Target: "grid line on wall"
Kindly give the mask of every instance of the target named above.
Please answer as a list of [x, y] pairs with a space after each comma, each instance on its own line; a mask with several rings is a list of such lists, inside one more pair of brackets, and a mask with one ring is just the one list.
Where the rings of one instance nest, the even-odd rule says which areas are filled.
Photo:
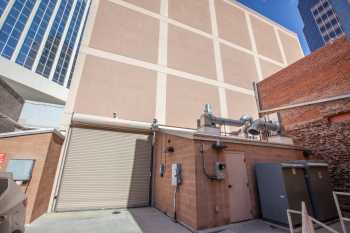
[[[156, 91], [156, 103], [155, 116], [160, 124], [165, 124], [166, 120], [166, 104], [167, 82], [167, 74], [163, 72], [157, 72]], [[159, 23], [159, 33], [158, 56], [158, 65], [166, 67], [167, 65], [167, 60], [168, 38], [168, 23], [164, 21]], [[168, 17], [168, 0], [161, 0], [161, 15]]]
[[218, 80], [211, 78], [193, 74], [186, 72], [177, 70], [172, 68], [166, 67], [156, 64], [151, 63], [128, 57], [112, 53], [97, 49], [85, 47], [81, 47], [81, 53], [109, 60], [126, 64], [143, 68], [150, 70], [176, 76], [187, 79], [200, 82], [218, 87], [222, 87], [223, 88], [252, 96], [254, 96], [254, 91], [240, 87], [230, 84], [218, 81]]
[[250, 40], [253, 52], [254, 52], [254, 60], [256, 68], [258, 79], [259, 81], [263, 80], [263, 78], [261, 66], [259, 59], [258, 53], [257, 51], [257, 47], [254, 34], [253, 31], [250, 15], [246, 12], [245, 13], [245, 17], [247, 24], [249, 35]]
[[[201, 30], [188, 25], [182, 23], [175, 20], [153, 12], [151, 11], [122, 0], [108, 0], [108, 1], [118, 5], [137, 12], [157, 19], [161, 21], [165, 21], [168, 23], [186, 30], [197, 34], [213, 40], [217, 39], [222, 43], [226, 44], [228, 46], [247, 53], [251, 55], [256, 55], [261, 59], [272, 63], [281, 67], [282, 68], [286, 66], [282, 63], [273, 59], [260, 54], [258, 54], [257, 50], [256, 52], [252, 51], [241, 46], [228, 41], [218, 37], [218, 36], [213, 35], [212, 33], [208, 33]], [[247, 13], [247, 14], [252, 15], [255, 17], [258, 17], [251, 13], [246, 10], [243, 11]], [[273, 24], [265, 20], [263, 21], [266, 22], [272, 26], [274, 26]], [[232, 3], [232, 7], [237, 7], [242, 10], [242, 8], [240, 8]], [[287, 34], [291, 32], [284, 32], [280, 32]]]
[[[216, 72], [217, 78], [219, 82], [225, 82], [224, 78], [223, 69], [223, 65], [220, 45], [218, 31], [218, 25], [214, 0], [208, 0], [209, 2], [209, 9], [210, 13], [211, 21], [212, 32], [214, 36], [213, 43], [214, 53]], [[225, 89], [219, 86], [218, 90], [219, 94], [220, 112], [221, 116], [224, 117], [228, 117], [228, 109]]]

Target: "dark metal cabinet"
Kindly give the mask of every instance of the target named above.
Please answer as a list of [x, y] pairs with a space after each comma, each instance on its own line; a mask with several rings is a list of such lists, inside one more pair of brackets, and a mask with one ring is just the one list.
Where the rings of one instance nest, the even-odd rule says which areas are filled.
[[319, 221], [323, 221], [331, 220], [337, 218], [337, 214], [335, 205], [332, 194], [332, 187], [330, 183], [330, 179], [328, 173], [328, 164], [323, 162], [303, 161], [297, 161], [297, 163], [304, 165], [305, 173], [305, 178], [308, 190], [312, 205], [314, 217]]
[[[300, 164], [286, 163], [262, 163], [256, 165], [256, 173], [259, 197], [261, 210], [263, 219], [282, 225], [288, 225], [287, 209], [301, 210], [301, 202], [304, 201], [310, 213], [312, 212], [311, 204], [304, 176], [304, 166]], [[294, 225], [298, 225], [302, 222], [300, 216], [292, 215], [292, 220]]]

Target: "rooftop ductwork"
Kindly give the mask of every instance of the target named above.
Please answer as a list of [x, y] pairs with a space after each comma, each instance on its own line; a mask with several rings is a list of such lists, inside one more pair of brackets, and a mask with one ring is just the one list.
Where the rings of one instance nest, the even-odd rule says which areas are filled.
[[248, 115], [244, 115], [238, 120], [231, 119], [219, 117], [214, 116], [212, 110], [211, 106], [208, 104], [206, 104], [204, 110], [204, 111], [200, 118], [198, 125], [199, 128], [206, 127], [217, 127], [217, 125], [222, 126], [222, 125], [240, 127], [244, 125], [248, 122], [251, 123], [253, 122], [253, 118]]
[[264, 119], [260, 118], [256, 120], [255, 120], [247, 130], [248, 133], [252, 135], [259, 135], [263, 132], [269, 132], [271, 131], [276, 132], [280, 131], [280, 127], [279, 124], [269, 121], [265, 121]]
[[219, 135], [221, 133], [220, 128], [222, 126], [229, 126], [240, 127], [240, 129], [236, 132], [238, 136], [238, 134], [243, 133], [246, 138], [249, 135], [255, 136], [262, 135], [269, 136], [271, 132], [275, 132], [279, 133], [280, 129], [279, 124], [274, 122], [265, 120], [264, 118], [260, 118], [254, 121], [252, 117], [246, 114], [242, 116], [239, 120], [225, 118], [214, 116], [212, 108], [209, 104], [206, 104], [203, 113], [198, 121], [198, 131], [211, 134], [215, 134]]

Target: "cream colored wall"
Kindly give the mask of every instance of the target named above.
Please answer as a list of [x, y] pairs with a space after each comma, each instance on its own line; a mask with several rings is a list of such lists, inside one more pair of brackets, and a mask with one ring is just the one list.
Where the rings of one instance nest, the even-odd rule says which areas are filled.
[[93, 0], [88, 19], [76, 67], [66, 108], [64, 126], [66, 127], [73, 112], [112, 117], [114, 111], [121, 118], [142, 121], [150, 121], [155, 117], [163, 124], [167, 124], [186, 127], [195, 127], [203, 105], [210, 102], [213, 106], [216, 115], [236, 118], [245, 113], [257, 116], [257, 111], [252, 85], [253, 81], [257, 82], [279, 70], [303, 56], [296, 34], [286, 29], [238, 3], [227, 0], [190, 0], [186, 1], [168, 0]]

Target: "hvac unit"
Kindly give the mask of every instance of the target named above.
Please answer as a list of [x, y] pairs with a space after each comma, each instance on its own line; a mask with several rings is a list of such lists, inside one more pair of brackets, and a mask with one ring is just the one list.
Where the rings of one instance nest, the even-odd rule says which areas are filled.
[[[304, 176], [304, 166], [300, 164], [286, 163], [260, 163], [256, 165], [256, 173], [262, 218], [268, 221], [282, 225], [288, 226], [287, 209], [291, 209], [301, 211], [301, 202], [304, 201], [310, 214], [312, 213], [311, 204]], [[296, 215], [292, 215], [293, 225], [298, 225], [302, 222], [300, 216]]]

